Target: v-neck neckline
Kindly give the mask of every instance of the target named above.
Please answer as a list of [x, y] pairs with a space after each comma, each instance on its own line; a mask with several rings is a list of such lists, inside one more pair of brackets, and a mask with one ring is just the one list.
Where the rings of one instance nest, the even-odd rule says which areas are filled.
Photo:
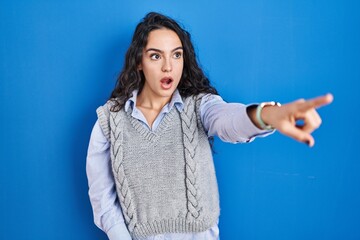
[[131, 124], [137, 132], [145, 138], [151, 141], [154, 141], [159, 138], [163, 131], [169, 127], [169, 123], [171, 123], [171, 122], [177, 111], [178, 111], [176, 107], [174, 107], [167, 113], [166, 114], [159, 124], [155, 130], [152, 130], [148, 128], [150, 127], [144, 125], [141, 121], [131, 115], [131, 111], [127, 112]]

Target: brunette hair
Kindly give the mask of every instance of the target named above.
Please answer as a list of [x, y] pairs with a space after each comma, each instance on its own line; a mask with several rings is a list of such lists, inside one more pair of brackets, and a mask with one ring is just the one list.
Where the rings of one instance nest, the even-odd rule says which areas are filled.
[[180, 39], [183, 46], [184, 67], [181, 79], [177, 88], [182, 97], [186, 97], [203, 93], [207, 93], [218, 94], [216, 89], [210, 85], [209, 81], [199, 66], [191, 39], [190, 33], [185, 30], [174, 20], [161, 14], [154, 12], [149, 12], [137, 26], [134, 33], [131, 44], [126, 54], [124, 66], [120, 74], [117, 79], [116, 85], [110, 96], [110, 100], [114, 100], [114, 104], [111, 110], [114, 111], [118, 111], [124, 106], [126, 101], [132, 96], [132, 92], [137, 89], [141, 92], [145, 79], [143, 72], [137, 68], [141, 62], [143, 50], [146, 47], [149, 34], [153, 30], [166, 28], [175, 32]]

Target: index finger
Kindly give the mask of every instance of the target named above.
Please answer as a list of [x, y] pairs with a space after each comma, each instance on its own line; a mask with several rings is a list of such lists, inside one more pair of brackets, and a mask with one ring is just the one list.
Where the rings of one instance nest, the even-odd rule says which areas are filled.
[[311, 99], [307, 100], [301, 104], [300, 109], [303, 110], [307, 110], [313, 108], [317, 108], [330, 104], [333, 100], [333, 95], [329, 93], [328, 94]]

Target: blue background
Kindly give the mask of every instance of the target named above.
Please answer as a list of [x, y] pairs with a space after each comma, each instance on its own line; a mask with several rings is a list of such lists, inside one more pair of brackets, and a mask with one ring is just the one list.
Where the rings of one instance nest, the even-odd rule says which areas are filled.
[[0, 239], [106, 239], [105, 235], [93, 224], [91, 207], [88, 199], [85, 169], [87, 147], [91, 129], [96, 119], [95, 108], [105, 102], [114, 86], [116, 77], [122, 67], [124, 56], [136, 24], [148, 11], [160, 11], [180, 21], [191, 33], [201, 64], [215, 86], [227, 101], [247, 103], [274, 100], [285, 103], [300, 98], [309, 98], [331, 92], [336, 96], [333, 105], [318, 110], [324, 120], [321, 128], [314, 133], [316, 144], [314, 148], [309, 148], [278, 133], [250, 144], [236, 145], [215, 141], [215, 161], [220, 188], [221, 204], [220, 232], [223, 239], [360, 239], [360, 181], [359, 134], [360, 26], [359, 1], [298, 1], [292, 0], [200, 1], [30, 1], [0, 1], [0, 110], [1, 156], [0, 179], [1, 188], [0, 203]]

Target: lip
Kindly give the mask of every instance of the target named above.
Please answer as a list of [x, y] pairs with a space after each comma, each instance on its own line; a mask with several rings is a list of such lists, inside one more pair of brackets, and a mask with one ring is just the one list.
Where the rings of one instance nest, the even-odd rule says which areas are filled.
[[160, 81], [161, 83], [165, 83], [169, 80], [171, 80], [172, 83], [173, 79], [173, 78], [169, 76], [167, 77], [163, 77]]

